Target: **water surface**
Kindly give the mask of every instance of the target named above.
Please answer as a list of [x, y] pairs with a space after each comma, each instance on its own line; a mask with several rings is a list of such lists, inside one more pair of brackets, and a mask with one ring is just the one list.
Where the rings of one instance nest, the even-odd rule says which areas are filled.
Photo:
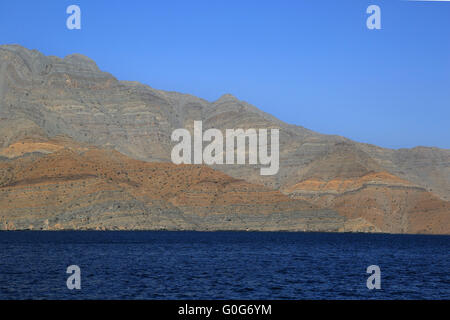
[[[310, 233], [256, 232], [44, 232], [24, 231], [20, 232], [0, 232], [0, 299], [450, 299], [450, 236]], [[368, 290], [366, 286], [366, 268], [370, 265], [378, 265], [381, 269], [381, 290]], [[78, 265], [81, 269], [81, 290], [68, 290], [66, 268], [70, 265]]]

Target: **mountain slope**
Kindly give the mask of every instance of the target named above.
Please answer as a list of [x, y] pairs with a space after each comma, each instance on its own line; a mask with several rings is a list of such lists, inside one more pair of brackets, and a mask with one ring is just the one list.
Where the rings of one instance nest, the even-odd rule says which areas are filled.
[[[9, 147], [12, 141], [26, 137], [52, 137], [64, 135], [79, 142], [118, 151], [131, 158], [152, 162], [169, 162], [173, 143], [169, 140], [173, 130], [179, 128], [192, 129], [194, 120], [202, 120], [204, 129], [213, 128], [224, 130], [228, 128], [280, 128], [280, 169], [278, 175], [261, 177], [258, 166], [243, 165], [213, 166], [233, 177], [281, 191], [293, 198], [302, 198], [304, 193], [317, 192], [313, 186], [319, 183], [329, 185], [337, 181], [341, 184], [360, 184], [376, 173], [378, 183], [384, 184], [384, 194], [369, 186], [357, 192], [339, 188], [344, 194], [332, 201], [318, 196], [309, 200], [321, 208], [335, 210], [344, 216], [367, 221], [388, 232], [410, 232], [447, 233], [450, 217], [448, 202], [450, 198], [450, 150], [421, 147], [410, 149], [392, 150], [355, 142], [343, 137], [320, 134], [299, 126], [289, 125], [228, 94], [212, 103], [190, 95], [157, 90], [135, 82], [119, 81], [109, 74], [101, 71], [91, 59], [78, 54], [62, 58], [43, 55], [37, 51], [14, 45], [0, 46], [0, 147]], [[382, 218], [374, 218], [373, 210], [359, 204], [366, 199], [378, 199], [374, 202], [375, 210]], [[386, 209], [386, 204], [394, 193], [399, 209]], [[407, 188], [399, 189], [397, 185], [391, 186], [393, 180], [403, 182]], [[419, 191], [412, 196], [409, 187]], [[423, 211], [415, 213], [418, 207]]]
[[275, 190], [233, 178], [204, 166], [194, 165], [176, 165], [169, 163], [152, 163], [131, 159], [113, 150], [104, 150], [84, 144], [79, 144], [67, 138], [57, 137], [49, 140], [24, 139], [0, 150], [0, 230], [37, 229], [108, 229], [116, 230], [133, 229], [158, 230], [163, 229], [178, 230], [299, 230], [336, 231], [345, 228], [347, 219], [330, 210], [320, 210], [304, 200], [294, 200]]

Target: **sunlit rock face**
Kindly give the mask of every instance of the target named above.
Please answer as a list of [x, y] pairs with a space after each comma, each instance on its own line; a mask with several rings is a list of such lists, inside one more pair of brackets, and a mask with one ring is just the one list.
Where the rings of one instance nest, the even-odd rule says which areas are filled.
[[[154, 205], [162, 222], [158, 224], [154, 217], [145, 223], [136, 214], [136, 224], [129, 220], [124, 224], [110, 223], [110, 227], [136, 228], [253, 229], [290, 229], [414, 233], [450, 233], [450, 150], [422, 147], [411, 149], [392, 150], [355, 142], [343, 137], [319, 134], [299, 126], [290, 125], [227, 93], [216, 101], [210, 102], [190, 95], [153, 89], [137, 82], [119, 81], [110, 74], [100, 70], [94, 61], [80, 54], [74, 54], [61, 59], [15, 45], [0, 46], [0, 161], [2, 165], [1, 192], [15, 188], [27, 190], [21, 203], [6, 195], [1, 201], [9, 201], [3, 207], [1, 228], [26, 228], [27, 223], [12, 219], [10, 214], [27, 215], [32, 216], [27, 204], [43, 200], [31, 177], [22, 172], [24, 182], [8, 186], [4, 181], [17, 181], [17, 165], [33, 167], [37, 164], [60, 167], [54, 157], [70, 150], [83, 157], [81, 147], [108, 153], [118, 150], [126, 163], [136, 160], [166, 165], [169, 172], [179, 170], [169, 164], [172, 146], [171, 133], [178, 128], [185, 128], [192, 131], [194, 120], [202, 120], [204, 130], [215, 128], [223, 130], [230, 128], [280, 129], [280, 170], [274, 176], [261, 176], [258, 165], [216, 165], [212, 168], [226, 173], [212, 171], [217, 179], [234, 179], [258, 188], [264, 186], [268, 191], [259, 190], [255, 199], [245, 192], [242, 200], [229, 194], [231, 202], [220, 203], [221, 195], [209, 204], [205, 193], [185, 189], [173, 201], [163, 200]], [[100, 183], [99, 176], [89, 171], [89, 177], [83, 176], [81, 163], [76, 164], [72, 173], [61, 172], [61, 178], [52, 182], [55, 188], [48, 189], [48, 196], [58, 194], [64, 185], [65, 195], [71, 199], [73, 208], [49, 201], [37, 205], [50, 229], [57, 224], [45, 211], [64, 218], [58, 224], [61, 228], [80, 227], [80, 221], [74, 218], [84, 215], [74, 209], [77, 203], [82, 206], [91, 201], [92, 207], [86, 206], [90, 222], [82, 222], [85, 228], [107, 227], [106, 216], [97, 212], [116, 212], [111, 201], [121, 199], [130, 205], [121, 204], [121, 211], [140, 212], [144, 209], [137, 198], [127, 198], [132, 187], [109, 189], [108, 179]], [[278, 203], [281, 196], [284, 200], [277, 207], [272, 204], [265, 208], [256, 199], [270, 199]], [[267, 221], [256, 218], [252, 209], [268, 215]], [[193, 169], [183, 169], [186, 176], [199, 174]], [[238, 220], [229, 218], [234, 214], [252, 218]], [[139, 189], [151, 187], [146, 184], [133, 187]], [[205, 182], [205, 189], [216, 190]], [[321, 226], [315, 223], [321, 219], [325, 222]], [[38, 228], [48, 226], [43, 221]], [[82, 180], [86, 189], [80, 190]], [[139, 166], [147, 167], [146, 163], [140, 162]], [[209, 221], [205, 227], [201, 221]], [[108, 159], [106, 155], [99, 163]], [[252, 203], [244, 205], [246, 199]], [[43, 175], [39, 181], [46, 181]]]

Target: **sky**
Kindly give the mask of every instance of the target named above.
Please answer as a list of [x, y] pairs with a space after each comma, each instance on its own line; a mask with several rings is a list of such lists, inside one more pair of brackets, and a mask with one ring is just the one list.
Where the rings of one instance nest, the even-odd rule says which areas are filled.
[[[121, 80], [140, 81], [154, 88], [192, 94], [213, 102], [225, 93], [230, 93], [291, 124], [296, 124], [321, 133], [341, 135], [357, 141], [389, 148], [408, 148], [418, 146], [450, 147], [450, 1], [354, 0], [272, 0], [231, 0], [149, 1], [57, 0], [35, 1], [0, 1], [0, 44], [18, 44], [51, 55], [63, 57], [73, 53], [81, 53], [95, 60], [100, 68]], [[81, 8], [81, 30], [68, 30], [66, 7], [74, 4]], [[368, 5], [379, 5], [381, 12], [381, 30], [369, 30], [366, 25]]]

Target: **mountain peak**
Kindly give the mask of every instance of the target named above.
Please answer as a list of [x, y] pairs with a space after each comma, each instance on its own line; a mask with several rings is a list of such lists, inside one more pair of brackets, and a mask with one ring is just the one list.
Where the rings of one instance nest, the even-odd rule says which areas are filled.
[[68, 63], [84, 68], [88, 68], [94, 70], [99, 70], [97, 65], [95, 61], [90, 58], [86, 56], [81, 54], [75, 53], [76, 54], [71, 54], [66, 56], [63, 60]]
[[234, 101], [239, 102], [239, 98], [238, 100], [236, 97], [229, 93], [224, 93], [226, 94], [223, 94], [220, 98], [215, 101], [217, 104], [217, 102]]

